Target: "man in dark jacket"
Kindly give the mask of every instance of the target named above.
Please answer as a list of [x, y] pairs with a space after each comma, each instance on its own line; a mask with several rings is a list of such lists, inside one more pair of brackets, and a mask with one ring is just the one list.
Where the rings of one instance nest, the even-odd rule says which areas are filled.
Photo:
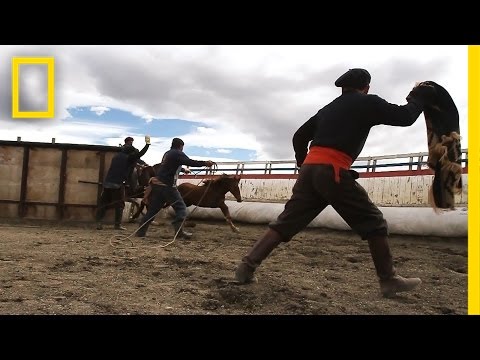
[[[134, 139], [133, 138], [129, 136], [124, 139], [124, 143], [123, 147], [130, 147], [130, 146], [134, 148], [135, 150], [135, 151], [139, 152], [139, 150], [134, 147], [133, 144]], [[138, 164], [144, 166], [148, 166], [148, 164], [144, 161], [142, 159], [138, 158], [136, 162]]]
[[140, 152], [130, 144], [125, 144], [122, 148], [120, 152], [113, 157], [108, 171], [103, 183], [103, 189], [100, 200], [100, 203], [96, 213], [97, 229], [99, 230], [103, 229], [102, 221], [105, 215], [107, 207], [115, 207], [115, 229], [126, 230], [121, 224], [122, 215], [125, 204], [124, 201], [125, 193], [124, 184], [127, 179], [132, 166], [134, 166], [138, 159], [146, 153], [150, 145], [150, 137], [145, 135], [145, 140], [146, 144]]
[[206, 166], [210, 167], [214, 164], [211, 160], [205, 161], [199, 161], [190, 159], [183, 151], [184, 143], [180, 138], [174, 138], [172, 141], [171, 149], [163, 155], [162, 161], [155, 178], [151, 178], [154, 180], [151, 184], [152, 187], [151, 198], [147, 212], [141, 221], [140, 226], [136, 233], [137, 237], [145, 237], [149, 226], [158, 212], [162, 209], [165, 203], [173, 207], [176, 216], [172, 222], [175, 232], [179, 238], [190, 238], [193, 234], [184, 231], [182, 225], [187, 213], [185, 204], [176, 186], [178, 175], [182, 168], [182, 165], [198, 167]]
[[412, 290], [422, 282], [417, 278], [404, 278], [396, 274], [387, 238], [389, 229], [382, 213], [371, 201], [367, 193], [357, 181], [358, 174], [349, 168], [362, 151], [370, 130], [374, 125], [410, 126], [415, 122], [433, 96], [432, 89], [427, 87], [416, 87], [410, 93], [407, 99], [408, 103], [401, 106], [389, 103], [376, 95], [368, 95], [371, 76], [365, 69], [351, 69], [336, 80], [335, 85], [342, 88], [342, 94], [320, 110], [297, 130], [293, 137], [293, 144], [297, 165], [300, 169], [298, 179], [293, 187], [292, 194], [283, 211], [274, 222], [270, 223], [267, 232], [251, 248], [236, 269], [235, 276], [240, 283], [248, 283], [256, 280], [254, 276], [255, 270], [261, 263], [280, 243], [289, 241], [330, 204], [355, 232], [367, 241], [379, 280], [382, 294], [388, 298], [398, 292]]
[[[138, 177], [136, 169], [138, 165], [140, 167], [149, 166], [146, 162], [139, 158], [138, 158], [136, 162], [132, 163], [129, 169], [127, 179], [127, 183], [129, 188], [127, 192], [128, 196], [138, 197], [135, 195], [142, 194], [143, 189], [138, 189], [139, 184], [138, 183]], [[133, 148], [135, 152], [139, 153], [139, 150], [133, 146], [134, 139], [129, 136], [124, 139], [124, 145], [121, 147], [128, 148]]]

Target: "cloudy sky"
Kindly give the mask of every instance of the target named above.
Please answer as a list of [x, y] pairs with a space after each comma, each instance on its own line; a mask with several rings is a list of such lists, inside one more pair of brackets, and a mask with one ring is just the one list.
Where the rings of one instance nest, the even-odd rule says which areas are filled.
[[[150, 134], [153, 144], [143, 159], [152, 164], [159, 162], [163, 153], [169, 149], [172, 137], [181, 137], [186, 143], [184, 151], [193, 159], [232, 160], [285, 160], [294, 158], [291, 142], [293, 133], [322, 107], [340, 95], [340, 90], [333, 85], [336, 78], [352, 67], [366, 68], [372, 75], [370, 92], [396, 104], [406, 104], [405, 98], [417, 81], [433, 80], [448, 90], [459, 109], [462, 148], [468, 148], [467, 119], [468, 46], [448, 46], [359, 46], [291, 45], [213, 46], [2, 46], [0, 53], [0, 140], [17, 140], [50, 142], [54, 136], [57, 143], [72, 143], [118, 145], [127, 136], [134, 136], [137, 149], [144, 145], [144, 134]], [[11, 119], [11, 59], [15, 56], [23, 57], [51, 56], [55, 57], [55, 119]], [[409, 128], [380, 126], [373, 128], [361, 156], [380, 155], [427, 151], [425, 123], [423, 115]], [[46, 66], [21, 65], [20, 70], [20, 111], [43, 110], [46, 103]]]

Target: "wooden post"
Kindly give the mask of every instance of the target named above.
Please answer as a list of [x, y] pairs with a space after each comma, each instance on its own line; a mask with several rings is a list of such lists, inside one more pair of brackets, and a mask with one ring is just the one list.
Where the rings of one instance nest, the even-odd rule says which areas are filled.
[[[105, 173], [104, 175], [105, 169], [105, 153], [103, 152], [100, 153], [100, 158], [99, 175], [98, 182], [102, 183], [103, 184]], [[97, 195], [97, 207], [98, 207], [100, 199], [100, 198], [103, 188], [102, 186], [98, 186]]]
[[64, 216], [65, 191], [66, 179], [67, 155], [67, 151], [66, 149], [62, 149], [61, 165], [60, 170], [60, 175], [59, 190], [58, 197], [57, 212], [57, 216], [59, 220], [62, 220]]
[[22, 172], [21, 183], [20, 196], [18, 210], [18, 215], [21, 219], [22, 218], [26, 215], [26, 206], [25, 202], [26, 200], [27, 184], [28, 176], [29, 154], [30, 149], [27, 145], [22, 148], [24, 149], [23, 158]]

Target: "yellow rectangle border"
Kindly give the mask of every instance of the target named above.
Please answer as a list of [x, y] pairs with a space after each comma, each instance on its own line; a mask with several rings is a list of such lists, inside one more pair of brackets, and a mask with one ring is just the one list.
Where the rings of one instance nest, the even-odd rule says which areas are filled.
[[480, 150], [479, 146], [480, 132], [480, 46], [471, 44], [468, 48], [468, 150], [468, 315], [480, 315], [480, 309], [480, 213], [479, 177], [480, 173]]
[[[12, 57], [12, 118], [54, 118], [54, 57]], [[47, 65], [47, 101], [48, 103], [46, 111], [27, 111], [23, 112], [19, 110], [19, 68], [21, 64], [30, 65]]]

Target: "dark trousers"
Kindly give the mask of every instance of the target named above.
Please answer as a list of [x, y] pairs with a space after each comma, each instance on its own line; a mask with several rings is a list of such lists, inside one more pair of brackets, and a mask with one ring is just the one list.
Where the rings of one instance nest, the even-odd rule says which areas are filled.
[[333, 165], [312, 165], [308, 164], [301, 167], [298, 179], [293, 188], [293, 193], [290, 199], [286, 204], [283, 212], [278, 216], [277, 220], [269, 224], [270, 228], [276, 230], [287, 243], [295, 235], [302, 230], [330, 204], [352, 229], [364, 239], [374, 236], [388, 236], [388, 227], [381, 211], [373, 204], [364, 188], [359, 184], [348, 170], [340, 169], [340, 183], [335, 182]]
[[175, 217], [172, 223], [175, 226], [181, 224], [186, 217], [187, 213], [187, 209], [184, 201], [176, 187], [163, 186], [157, 185], [152, 185], [152, 190], [150, 203], [149, 203], [147, 212], [141, 221], [140, 225], [146, 224], [136, 233], [144, 235], [146, 234], [149, 224], [154, 220], [154, 216], [164, 207], [165, 203], [173, 208], [175, 212]]
[[96, 216], [96, 220], [97, 222], [101, 221], [104, 217], [108, 208], [115, 208], [117, 213], [119, 212], [117, 209], [120, 209], [120, 212], [124, 210], [125, 204], [125, 192], [124, 185], [118, 189], [104, 188], [101, 195], [99, 205], [97, 209]]

